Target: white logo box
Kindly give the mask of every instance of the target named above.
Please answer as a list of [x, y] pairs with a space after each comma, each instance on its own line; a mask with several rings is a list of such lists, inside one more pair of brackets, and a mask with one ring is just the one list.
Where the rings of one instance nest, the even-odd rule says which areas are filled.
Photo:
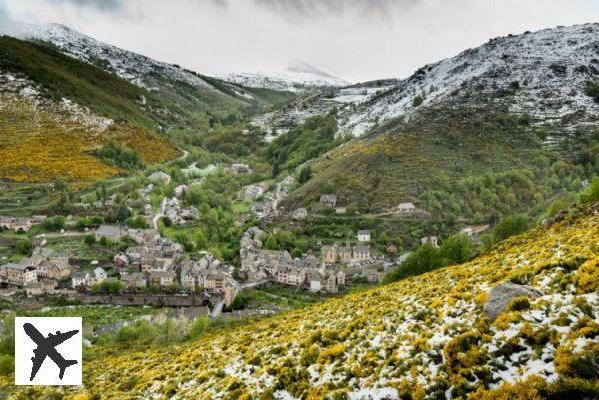
[[[82, 317], [15, 317], [15, 385], [82, 385]], [[32, 358], [44, 359], [33, 380], [30, 380], [33, 366]], [[53, 358], [63, 366], [63, 376], [60, 380], [61, 368], [54, 362]], [[30, 336], [30, 334], [44, 345], [40, 347]], [[53, 347], [53, 344], [62, 340], [66, 339], [61, 343]], [[76, 334], [71, 332], [77, 330]], [[69, 335], [64, 334], [71, 331]]]

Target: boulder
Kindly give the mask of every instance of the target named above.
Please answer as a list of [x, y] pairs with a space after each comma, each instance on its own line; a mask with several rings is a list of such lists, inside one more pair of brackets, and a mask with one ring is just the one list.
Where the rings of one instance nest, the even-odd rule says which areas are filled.
[[524, 296], [531, 298], [536, 298], [541, 296], [542, 292], [532, 287], [524, 285], [520, 285], [512, 283], [503, 283], [492, 288], [489, 293], [486, 301], [483, 307], [483, 313], [492, 320], [495, 320], [505, 309], [508, 303], [514, 298]]

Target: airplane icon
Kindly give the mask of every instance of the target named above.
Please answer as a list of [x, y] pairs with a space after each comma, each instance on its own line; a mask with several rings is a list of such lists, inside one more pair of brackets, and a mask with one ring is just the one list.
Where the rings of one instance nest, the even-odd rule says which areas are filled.
[[74, 330], [63, 333], [57, 331], [55, 335], [50, 333], [46, 338], [30, 323], [25, 323], [23, 327], [27, 335], [39, 346], [33, 350], [35, 356], [31, 358], [33, 366], [31, 372], [30, 381], [34, 381], [33, 380], [47, 356], [60, 368], [59, 377], [62, 380], [67, 367], [79, 363], [75, 360], [67, 360], [54, 348], [77, 334], [80, 330]]

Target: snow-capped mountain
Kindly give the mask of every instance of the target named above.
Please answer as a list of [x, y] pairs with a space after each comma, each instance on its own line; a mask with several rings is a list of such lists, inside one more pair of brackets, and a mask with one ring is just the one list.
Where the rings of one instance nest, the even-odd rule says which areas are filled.
[[44, 24], [40, 25], [24, 24], [18, 36], [23, 39], [30, 40], [38, 40], [51, 43], [62, 51], [71, 54], [77, 58], [113, 72], [120, 77], [146, 89], [158, 91], [160, 87], [156, 84], [154, 75], [159, 74], [174, 80], [184, 82], [194, 87], [211, 88], [212, 86], [197, 74], [183, 69], [177, 66], [157, 61], [145, 56], [104, 43], [62, 25], [58, 24]]
[[376, 124], [400, 117], [409, 117], [421, 107], [434, 106], [443, 103], [453, 106], [476, 103], [507, 107], [508, 112], [518, 115], [526, 114], [541, 123], [562, 123], [571, 115], [579, 115], [576, 121], [584, 123], [596, 118], [599, 106], [593, 99], [585, 93], [588, 82], [599, 78], [599, 23], [541, 30], [534, 33], [527, 32], [521, 35], [496, 38], [477, 48], [464, 51], [455, 57], [425, 66], [391, 90], [367, 103], [360, 104], [343, 123], [344, 129], [357, 133], [363, 133]]
[[466, 50], [454, 57], [421, 68], [405, 80], [389, 80], [356, 85], [303, 99], [282, 112], [276, 112], [259, 118], [258, 123], [278, 127], [300, 122], [311, 116], [327, 113], [334, 108], [338, 108], [338, 119], [342, 131], [358, 136], [364, 134], [374, 127], [398, 118], [409, 119], [421, 110], [433, 107], [483, 106], [500, 107], [510, 114], [530, 116], [534, 123], [547, 124], [559, 124], [570, 130], [594, 122], [599, 114], [599, 104], [586, 94], [587, 84], [591, 81], [599, 80], [599, 24], [587, 24], [568, 27], [560, 27], [519, 35], [496, 38], [477, 48]]
[[320, 70], [305, 62], [301, 61], [293, 61], [280, 71], [271, 74], [265, 73], [233, 73], [227, 74], [221, 77], [226, 81], [248, 87], [265, 88], [281, 91], [302, 92], [308, 91], [325, 87], [338, 87], [349, 86], [349, 82]]

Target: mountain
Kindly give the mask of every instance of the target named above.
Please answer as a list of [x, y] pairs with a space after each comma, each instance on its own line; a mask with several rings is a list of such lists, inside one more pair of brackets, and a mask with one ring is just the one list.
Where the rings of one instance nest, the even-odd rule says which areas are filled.
[[[386, 123], [399, 120], [406, 121], [418, 114], [422, 109], [442, 106], [457, 107], [482, 104], [503, 109], [513, 115], [524, 115], [536, 124], [547, 124], [574, 131], [578, 127], [584, 128], [596, 124], [599, 105], [593, 97], [586, 94], [589, 81], [599, 80], [599, 64], [597, 35], [599, 31], [599, 24], [588, 24], [568, 27], [560, 27], [493, 39], [480, 47], [466, 50], [454, 57], [424, 66], [407, 79], [387, 82], [392, 86], [370, 83], [313, 96], [309, 101], [298, 100], [298, 111], [292, 122], [301, 122], [309, 117], [330, 111], [334, 107], [338, 109], [338, 120], [342, 131], [358, 136]], [[367, 97], [347, 98], [348, 91], [361, 90], [365, 87], [379, 87]], [[286, 114], [274, 114], [268, 122], [276, 126], [285, 126]]]
[[293, 61], [286, 66], [283, 70], [277, 73], [270, 74], [260, 73], [242, 73], [238, 74], [232, 73], [223, 76], [224, 80], [247, 87], [264, 88], [280, 91], [299, 92], [308, 92], [330, 87], [341, 87], [350, 85], [350, 83], [342, 79], [329, 74], [318, 69], [309, 64], [302, 61]]
[[148, 110], [154, 100], [146, 91], [98, 68], [56, 51], [49, 47], [4, 36], [0, 38], [0, 130], [2, 134], [0, 141], [0, 179], [29, 182], [50, 181], [58, 177], [70, 180], [81, 181], [106, 178], [125, 171], [120, 168], [107, 164], [90, 153], [94, 149], [102, 146], [112, 140], [139, 152], [141, 159], [149, 163], [161, 162], [175, 157], [180, 151], [163, 138], [156, 135], [155, 128], [156, 124]]
[[289, 93], [282, 93], [265, 89], [248, 88], [199, 74], [181, 67], [154, 60], [148, 57], [98, 41], [62, 25], [56, 24], [34, 25], [23, 24], [18, 35], [22, 39], [50, 44], [60, 51], [82, 60], [128, 81], [160, 98], [163, 105], [154, 111], [154, 116], [160, 123], [161, 129], [167, 130], [173, 127], [186, 128], [206, 128], [208, 120], [207, 115], [220, 119], [235, 117], [240, 118], [244, 115], [255, 113], [262, 109], [286, 101], [292, 97]]
[[[583, 186], [585, 181], [598, 172], [597, 156], [587, 152], [599, 139], [592, 133], [598, 129], [599, 104], [592, 89], [599, 80], [599, 24], [590, 24], [552, 29], [495, 39], [478, 48], [466, 50], [455, 57], [422, 68], [409, 78], [378, 89], [375, 94], [342, 104], [339, 100], [346, 87], [329, 96], [317, 95], [300, 105], [296, 102], [285, 107], [297, 111], [287, 113], [287, 120], [300, 121], [311, 115], [334, 111], [339, 127], [338, 135], [349, 133], [360, 136], [310, 162], [314, 176], [286, 200], [290, 207], [304, 206], [317, 201], [324, 190], [336, 194], [339, 201], [372, 216], [387, 212], [398, 203], [411, 201], [430, 212], [434, 221], [428, 229], [441, 230], [436, 224], [456, 220], [491, 222], [512, 213], [523, 212], [536, 215], [546, 209], [548, 203], [561, 196], [569, 196]], [[257, 118], [257, 123], [283, 126], [286, 117], [275, 112]]]
[[[12, 387], [14, 398], [123, 398], [308, 399], [395, 399], [399, 398], [546, 399], [598, 398], [599, 390], [596, 363], [598, 351], [599, 315], [597, 238], [599, 234], [599, 208], [597, 204], [574, 211], [549, 225], [506, 240], [491, 251], [463, 265], [451, 266], [387, 285], [361, 291], [231, 328], [225, 327], [206, 332], [201, 338], [175, 346], [152, 347], [126, 342], [92, 348], [85, 363], [84, 386], [61, 389]], [[484, 305], [492, 301], [491, 290], [504, 283], [527, 285], [532, 297], [514, 297], [494, 321], [483, 312]], [[3, 385], [13, 385], [9, 377], [3, 379]]]

